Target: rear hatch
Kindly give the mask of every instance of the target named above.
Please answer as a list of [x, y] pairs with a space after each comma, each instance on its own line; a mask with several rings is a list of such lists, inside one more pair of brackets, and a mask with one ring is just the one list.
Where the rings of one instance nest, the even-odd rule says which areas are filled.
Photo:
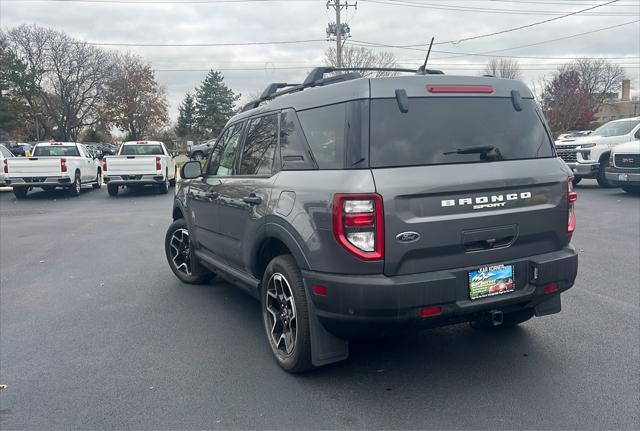
[[61, 160], [57, 157], [37, 157], [27, 158], [17, 157], [7, 159], [9, 178], [38, 177], [52, 177], [61, 176]]
[[[411, 98], [403, 102], [393, 98], [371, 100], [370, 164], [378, 193], [383, 197], [385, 224], [385, 256], [384, 273], [388, 276], [510, 262], [514, 259], [557, 250], [568, 243], [567, 226], [567, 171], [563, 163], [554, 156], [553, 144], [532, 99], [457, 94], [453, 97], [444, 96]], [[400, 109], [401, 102], [409, 111], [404, 113]]]

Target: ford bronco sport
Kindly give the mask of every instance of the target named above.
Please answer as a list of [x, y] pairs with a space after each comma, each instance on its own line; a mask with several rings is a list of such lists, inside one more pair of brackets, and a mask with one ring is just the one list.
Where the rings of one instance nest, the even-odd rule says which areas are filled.
[[270, 84], [259, 99], [248, 104], [227, 123], [205, 165], [188, 161], [182, 168], [173, 210], [173, 221], [165, 236], [166, 257], [175, 275], [185, 283], [204, 283], [216, 273], [260, 300], [266, 338], [279, 365], [287, 371], [298, 372], [347, 358], [349, 338], [378, 335], [399, 328], [419, 328], [470, 322], [476, 327], [494, 328], [519, 324], [533, 317], [557, 313], [561, 310], [560, 294], [574, 285], [578, 258], [569, 242], [576, 225], [571, 171], [556, 154], [551, 135], [530, 91], [521, 82], [489, 77], [447, 76], [437, 71], [414, 70], [411, 76], [364, 78], [357, 73], [317, 67], [301, 85]]

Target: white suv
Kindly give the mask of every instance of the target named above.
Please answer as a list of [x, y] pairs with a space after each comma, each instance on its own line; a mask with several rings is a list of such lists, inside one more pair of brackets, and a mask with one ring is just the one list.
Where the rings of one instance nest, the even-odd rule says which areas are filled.
[[555, 144], [558, 155], [564, 160], [574, 173], [574, 184], [578, 183], [582, 178], [595, 178], [601, 186], [606, 187], [612, 186], [605, 176], [605, 169], [609, 162], [611, 151], [616, 145], [635, 140], [640, 138], [640, 117], [630, 118], [612, 121], [602, 126], [586, 137], [557, 140]]

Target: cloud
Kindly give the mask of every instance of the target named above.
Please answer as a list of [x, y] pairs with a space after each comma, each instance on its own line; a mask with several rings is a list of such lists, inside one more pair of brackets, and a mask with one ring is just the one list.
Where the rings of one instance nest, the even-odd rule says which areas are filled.
[[[231, 3], [138, 4], [43, 1], [3, 1], [0, 5], [0, 23], [4, 28], [25, 23], [53, 27], [90, 42], [143, 43], [216, 43], [324, 39], [326, 24], [334, 20], [333, 11], [327, 11], [324, 1], [301, 1], [291, 0]], [[176, 115], [178, 105], [186, 92], [194, 90], [210, 68], [222, 69], [227, 83], [234, 91], [245, 94], [256, 93], [274, 81], [300, 82], [313, 65], [321, 65], [324, 51], [333, 43], [321, 41], [302, 44], [218, 47], [120, 47], [111, 49], [126, 50], [142, 55], [158, 70], [157, 77], [167, 90], [172, 116]], [[360, 1], [357, 9], [350, 8], [342, 15], [351, 28], [352, 39], [395, 45], [427, 43], [433, 35], [437, 41], [454, 40], [514, 27], [549, 18], [554, 16], [529, 14], [533, 10], [556, 13], [578, 10], [589, 6], [558, 2], [551, 4], [481, 1], [428, 2], [439, 7], [459, 7], [519, 10], [521, 14], [487, 13], [476, 11], [457, 11], [405, 6], [384, 2]], [[435, 50], [459, 53], [477, 53], [529, 44], [619, 24], [640, 18], [640, 4], [634, 0], [622, 0], [616, 3], [593, 11], [522, 30], [457, 44], [436, 45]], [[636, 96], [640, 87], [640, 24], [636, 24], [547, 44], [501, 52], [497, 54], [531, 57], [630, 57], [613, 60], [625, 66]], [[488, 58], [469, 56], [454, 57], [450, 54], [433, 52], [430, 63], [450, 74], [478, 75]], [[551, 73], [564, 60], [520, 59], [525, 82], [532, 83], [542, 75]], [[419, 65], [425, 52], [389, 48], [406, 65]], [[301, 67], [301, 69], [277, 70], [282, 67]]]

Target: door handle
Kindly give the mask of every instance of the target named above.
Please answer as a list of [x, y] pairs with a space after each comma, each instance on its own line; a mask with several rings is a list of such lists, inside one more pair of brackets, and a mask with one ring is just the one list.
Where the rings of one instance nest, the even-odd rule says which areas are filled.
[[258, 205], [262, 203], [262, 197], [258, 196], [253, 193], [252, 192], [249, 196], [242, 198], [243, 202], [253, 205]]

